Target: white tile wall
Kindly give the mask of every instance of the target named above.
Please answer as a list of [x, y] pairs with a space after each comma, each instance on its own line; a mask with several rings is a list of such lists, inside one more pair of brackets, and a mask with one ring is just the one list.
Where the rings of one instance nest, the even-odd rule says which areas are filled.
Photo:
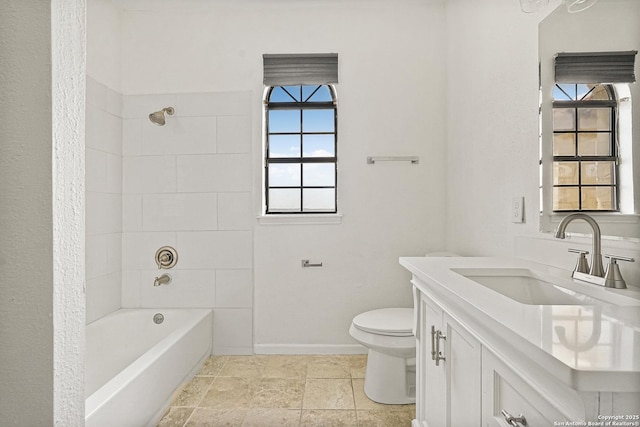
[[171, 193], [176, 192], [176, 160], [175, 156], [157, 156], [125, 156], [123, 160], [123, 166], [124, 194]]
[[87, 235], [103, 234], [108, 233], [119, 233], [122, 229], [122, 196], [119, 194], [87, 191], [86, 198], [86, 229]]
[[176, 95], [175, 99], [176, 115], [193, 116], [216, 116], [216, 117], [233, 115], [250, 117], [251, 107], [251, 92], [237, 92], [231, 91], [229, 92], [201, 93], [181, 94]]
[[174, 230], [178, 231], [187, 230], [217, 230], [217, 193], [173, 193], [171, 194], [151, 194], [143, 195], [142, 212], [143, 231]]
[[232, 192], [228, 193], [218, 193], [218, 228], [221, 230], [250, 230], [255, 220], [252, 208], [252, 201], [251, 194], [247, 192]]
[[133, 232], [143, 230], [142, 221], [142, 204], [143, 196], [140, 194], [136, 194], [130, 195], [124, 194], [122, 203], [123, 205], [123, 232]]
[[177, 240], [182, 255], [180, 261], [183, 268], [197, 269], [206, 268], [252, 268], [252, 250], [253, 244], [251, 231], [194, 231], [192, 232], [179, 232]]
[[86, 304], [87, 324], [111, 312], [120, 308], [121, 296], [121, 276], [119, 272], [116, 272], [89, 279], [87, 279], [86, 292], [87, 306]]
[[252, 330], [252, 309], [233, 309], [219, 308], [214, 310], [213, 323], [213, 354], [246, 354], [252, 352], [252, 343], [253, 339]]
[[[88, 104], [86, 118], [86, 147], [93, 148], [116, 154], [121, 154], [122, 148], [121, 142], [122, 126], [121, 118], [113, 114], [106, 111], [107, 105], [99, 106]], [[100, 84], [92, 80], [86, 85]]]
[[[215, 276], [215, 271], [211, 269], [196, 270], [174, 269], [169, 272], [156, 270], [144, 270], [140, 272], [140, 294], [141, 306], [151, 308], [155, 307], [206, 308], [216, 307], [215, 294], [216, 285]], [[170, 285], [163, 285], [156, 287], [152, 286], [155, 278], [164, 273], [168, 273], [172, 278]]]
[[166, 123], [163, 127], [155, 125], [148, 120], [143, 120], [141, 130], [142, 154], [146, 155], [161, 154], [199, 154], [216, 153], [216, 127], [217, 121], [216, 117], [177, 117], [167, 116]]
[[[124, 96], [122, 108], [123, 177], [122, 216], [122, 305], [126, 307], [206, 307], [214, 309], [214, 354], [246, 354], [252, 352], [253, 318], [253, 237], [250, 94], [246, 92], [215, 93]], [[165, 245], [174, 246], [178, 252], [178, 263], [172, 270], [157, 270], [153, 257], [157, 249]], [[148, 121], [147, 114], [169, 106], [175, 107], [175, 115], [166, 117], [166, 126], [155, 126]], [[172, 277], [172, 284], [153, 287], [154, 278], [167, 271]]]
[[217, 307], [232, 308], [249, 308], [253, 307], [253, 281], [251, 269], [245, 269], [225, 270], [221, 269], [216, 271], [216, 289], [215, 298]]
[[142, 129], [143, 119], [123, 119], [122, 151], [124, 156], [134, 156], [142, 154]]
[[217, 153], [246, 153], [250, 151], [250, 144], [251, 140], [250, 133], [251, 129], [249, 116], [225, 116], [223, 117], [218, 117], [217, 124]]
[[158, 248], [165, 246], [171, 246], [176, 247], [176, 233], [171, 231], [160, 231], [158, 232], [124, 232], [122, 240], [122, 249], [123, 259], [122, 263], [123, 271], [136, 270], [149, 270], [158, 268], [154, 257]]
[[[88, 77], [87, 98], [86, 184], [87, 188], [86, 226], [87, 323], [121, 307], [205, 307], [214, 309], [214, 354], [246, 354], [252, 352], [253, 318], [253, 238], [250, 94], [245, 92], [123, 96]], [[178, 265], [169, 271], [157, 269], [154, 259], [156, 249], [166, 245], [174, 246], [179, 252]], [[176, 115], [168, 116], [166, 126], [152, 125], [147, 114], [169, 106], [175, 107]], [[166, 272], [172, 275], [172, 284], [154, 288], [154, 278]]]
[[87, 82], [86, 133], [86, 294], [87, 301], [86, 316], [87, 324], [119, 308], [121, 304], [121, 288], [122, 253], [121, 244], [122, 222], [122, 125], [121, 114], [122, 96], [88, 76]]
[[180, 109], [176, 107], [176, 95], [170, 94], [150, 94], [148, 95], [129, 95], [123, 96], [122, 113], [122, 117], [125, 119], [130, 119], [134, 118], [141, 119], [147, 119], [149, 114], [167, 107], [172, 107], [176, 108], [176, 112], [174, 116], [170, 117], [176, 117], [181, 115]]
[[249, 154], [219, 154], [215, 155], [178, 156], [177, 165], [179, 172], [177, 186], [179, 192], [218, 192], [239, 191], [250, 192], [252, 180], [251, 169], [251, 160]]

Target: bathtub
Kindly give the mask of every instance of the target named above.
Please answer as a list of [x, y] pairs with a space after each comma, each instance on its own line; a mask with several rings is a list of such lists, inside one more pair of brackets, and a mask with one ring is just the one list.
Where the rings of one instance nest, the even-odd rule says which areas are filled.
[[[85, 427], [131, 427], [154, 426], [168, 407], [176, 390], [193, 376], [211, 352], [212, 338], [212, 310], [198, 309], [121, 309], [89, 324], [86, 328], [85, 396]], [[159, 324], [154, 323], [154, 316], [160, 312], [165, 319]]]

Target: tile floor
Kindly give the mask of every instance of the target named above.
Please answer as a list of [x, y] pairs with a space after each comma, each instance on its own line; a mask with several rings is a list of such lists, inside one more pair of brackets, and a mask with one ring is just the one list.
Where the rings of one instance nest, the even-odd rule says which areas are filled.
[[363, 392], [366, 355], [299, 356], [295, 355], [257, 355], [253, 356], [215, 356], [208, 359], [198, 373], [177, 396], [157, 427], [254, 426], [266, 427], [295, 426], [314, 426], [325, 427], [352, 426], [409, 427], [415, 415], [415, 405], [382, 405], [369, 400]]

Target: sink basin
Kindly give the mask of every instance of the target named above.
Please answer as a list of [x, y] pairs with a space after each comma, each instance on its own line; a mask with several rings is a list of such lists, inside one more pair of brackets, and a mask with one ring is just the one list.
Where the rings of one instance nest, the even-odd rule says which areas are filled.
[[525, 269], [454, 269], [451, 270], [481, 285], [523, 304], [536, 305], [590, 305], [596, 303], [603, 304], [594, 298], [576, 291], [568, 289], [546, 280], [532, 271]]

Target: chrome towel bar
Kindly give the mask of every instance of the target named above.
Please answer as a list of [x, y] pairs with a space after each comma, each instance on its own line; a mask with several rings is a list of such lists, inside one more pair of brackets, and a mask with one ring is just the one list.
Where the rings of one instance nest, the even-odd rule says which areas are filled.
[[374, 164], [377, 162], [409, 162], [412, 164], [419, 164], [419, 156], [367, 156], [367, 164]]

